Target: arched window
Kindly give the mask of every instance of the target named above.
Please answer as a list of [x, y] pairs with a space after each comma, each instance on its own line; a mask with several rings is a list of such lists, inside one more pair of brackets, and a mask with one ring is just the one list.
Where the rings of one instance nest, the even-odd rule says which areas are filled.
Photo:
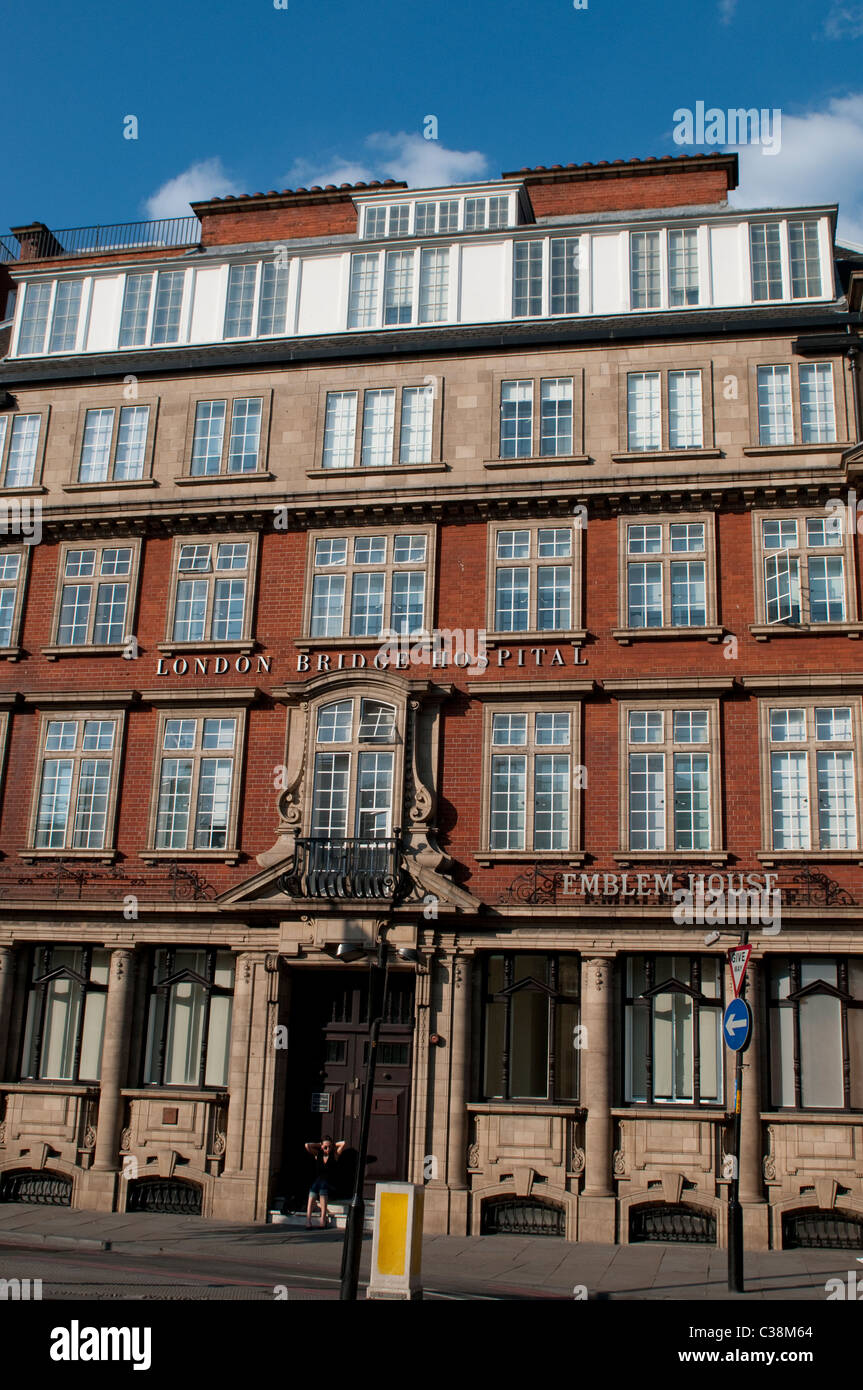
[[314, 755], [314, 779], [310, 833], [312, 840], [375, 839], [389, 838], [393, 833], [393, 811], [397, 744], [401, 742], [397, 729], [397, 710], [395, 706], [372, 698], [358, 696], [320, 705], [316, 713]]

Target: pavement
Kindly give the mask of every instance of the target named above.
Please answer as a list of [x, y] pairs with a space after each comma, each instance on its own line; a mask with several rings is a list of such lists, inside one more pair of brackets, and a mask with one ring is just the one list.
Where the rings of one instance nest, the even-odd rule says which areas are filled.
[[[289, 1290], [282, 1297], [337, 1299], [343, 1235], [340, 1231], [236, 1223], [157, 1214], [109, 1214], [17, 1204], [0, 1205], [0, 1278], [45, 1278], [44, 1298], [245, 1298], [273, 1300], [276, 1285]], [[825, 1280], [836, 1276], [845, 1282], [851, 1269], [863, 1274], [856, 1251], [803, 1250], [747, 1253], [745, 1261], [746, 1294], [728, 1293], [726, 1252], [715, 1247], [653, 1243], [624, 1246], [571, 1243], [552, 1237], [425, 1235], [423, 1242], [423, 1284], [426, 1298], [496, 1300], [730, 1300], [826, 1300]], [[371, 1240], [365, 1238], [361, 1271], [361, 1296], [367, 1279]]]

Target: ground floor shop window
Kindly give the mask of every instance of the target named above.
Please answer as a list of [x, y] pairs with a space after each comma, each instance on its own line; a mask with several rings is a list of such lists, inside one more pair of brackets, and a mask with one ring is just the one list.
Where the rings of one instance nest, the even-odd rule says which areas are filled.
[[483, 1065], [483, 1095], [488, 1099], [573, 1100], [578, 1093], [578, 1017], [579, 961], [575, 955], [551, 955], [528, 953], [489, 954], [483, 965], [484, 1052]]
[[770, 1019], [770, 1103], [777, 1108], [863, 1109], [863, 958], [835, 958], [820, 956], [771, 958], [768, 968]]
[[223, 1086], [227, 1085], [234, 969], [232, 953], [225, 951], [168, 948], [154, 952], [149, 1003], [144, 1083], [163, 1086]]
[[109, 967], [110, 952], [89, 947], [50, 946], [35, 948], [33, 954], [21, 1070], [22, 1080], [38, 1079], [72, 1081], [99, 1081]]
[[722, 1011], [720, 961], [717, 957], [678, 955], [640, 955], [628, 957], [625, 963], [624, 1093], [626, 1101], [652, 1103], [721, 1103], [723, 1093], [721, 1022]]

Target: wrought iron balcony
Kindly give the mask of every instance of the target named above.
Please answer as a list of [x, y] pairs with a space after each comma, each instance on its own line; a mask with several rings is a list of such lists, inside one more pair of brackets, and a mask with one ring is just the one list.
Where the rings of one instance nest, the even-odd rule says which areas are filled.
[[293, 897], [349, 899], [373, 899], [394, 900], [401, 884], [399, 857], [400, 831], [389, 838], [306, 837], [297, 839], [294, 860], [291, 867], [279, 880], [281, 888]]

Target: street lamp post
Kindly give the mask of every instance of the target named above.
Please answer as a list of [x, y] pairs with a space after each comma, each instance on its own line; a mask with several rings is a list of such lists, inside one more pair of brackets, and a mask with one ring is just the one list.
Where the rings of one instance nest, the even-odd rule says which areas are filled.
[[387, 971], [387, 944], [383, 930], [378, 944], [377, 959], [370, 962], [369, 997], [369, 1016], [370, 1020], [369, 1049], [354, 1190], [347, 1216], [342, 1257], [340, 1301], [356, 1301], [362, 1245], [365, 1205], [363, 1192], [376, 1068], [378, 1043], [384, 1008]]
[[[743, 1048], [736, 1051], [735, 1086], [735, 1104], [732, 1134], [732, 1148], [733, 1166], [729, 1188], [727, 1286], [730, 1292], [744, 1293], [744, 1247], [743, 1212], [739, 1197], [740, 1182], [739, 1177], [741, 1150], [741, 1115], [743, 1068]], [[749, 940], [749, 930], [742, 930], [740, 945], [747, 945]], [[745, 999], [746, 983], [744, 976], [739, 997]]]

